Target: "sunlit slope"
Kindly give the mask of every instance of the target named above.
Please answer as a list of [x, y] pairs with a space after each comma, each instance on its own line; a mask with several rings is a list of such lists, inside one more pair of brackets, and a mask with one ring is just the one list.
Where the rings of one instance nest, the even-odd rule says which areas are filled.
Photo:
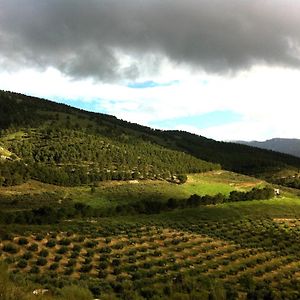
[[35, 181], [30, 181], [21, 185], [12, 187], [4, 187], [0, 188], [0, 195], [13, 195], [50, 193], [56, 193], [61, 199], [71, 199], [76, 202], [82, 202], [95, 207], [113, 207], [128, 203], [149, 200], [157, 200], [166, 201], [171, 198], [178, 199], [186, 199], [194, 194], [203, 195], [214, 195], [220, 193], [228, 196], [231, 191], [236, 190], [244, 191], [249, 190], [254, 187], [263, 187], [266, 183], [260, 180], [240, 174], [219, 170], [221, 171], [214, 171], [198, 174], [189, 174], [186, 184], [177, 184], [160, 180], [142, 180], [97, 182], [95, 186], [62, 187], [49, 184], [45, 184]]
[[[300, 158], [274, 152], [232, 143], [219, 142], [189, 133], [178, 131], [166, 131], [156, 130], [121, 120], [109, 115], [93, 113], [73, 108], [69, 106], [19, 94], [6, 92], [0, 92], [0, 128], [2, 128], [0, 143], [4, 143], [10, 150], [15, 150], [17, 154], [44, 163], [54, 163], [64, 164], [76, 161], [85, 164], [95, 161], [91, 154], [89, 149], [98, 150], [103, 146], [104, 152], [99, 152], [97, 160], [101, 157], [108, 157], [105, 151], [113, 153], [121, 144], [124, 149], [116, 153], [117, 160], [109, 165], [109, 170], [117, 164], [125, 168], [128, 164], [125, 158], [120, 161], [120, 157], [124, 157], [123, 150], [130, 150], [130, 144], [136, 151], [134, 162], [129, 169], [137, 168], [138, 156], [145, 157], [145, 152], [150, 152], [162, 159], [166, 149], [170, 149], [185, 153], [202, 160], [220, 164], [225, 169], [257, 176], [267, 176], [284, 169], [296, 171], [300, 168]], [[164, 171], [172, 171], [170, 166], [178, 164], [179, 156], [172, 151], [173, 156], [155, 170], [156, 176], [161, 176]], [[181, 159], [183, 165], [189, 165], [188, 161], [197, 169], [197, 163], [187, 156]], [[30, 142], [33, 146], [32, 150], [26, 148], [20, 149], [21, 145], [17, 140], [21, 138], [22, 142]], [[89, 139], [103, 141], [103, 145], [90, 143]], [[185, 173], [197, 172], [189, 166]], [[71, 149], [72, 155], [64, 150], [64, 145]], [[142, 160], [147, 165], [148, 170], [150, 162]], [[217, 168], [210, 164], [209, 168]], [[83, 134], [86, 138], [78, 137]], [[185, 171], [182, 166], [179, 170]], [[80, 152], [75, 148], [80, 147]], [[86, 147], [81, 147], [81, 143]], [[146, 155], [148, 159], [151, 155]], [[138, 171], [143, 173], [143, 169]], [[31, 151], [35, 152], [33, 156]]]

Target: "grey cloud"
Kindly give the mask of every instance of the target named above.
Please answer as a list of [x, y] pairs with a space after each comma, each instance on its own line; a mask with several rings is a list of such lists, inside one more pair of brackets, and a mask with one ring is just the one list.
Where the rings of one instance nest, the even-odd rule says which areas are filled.
[[[90, 77], [96, 80], [111, 80], [137, 77], [146, 69], [153, 72], [159, 68], [160, 58], [166, 57], [176, 64], [183, 65], [213, 73], [234, 73], [257, 64], [264, 64], [300, 68], [300, 19], [298, 15], [300, 10], [300, 2], [296, 0], [184, 0], [38, 0], [0, 0], [0, 65], [7, 69], [32, 67], [42, 69], [54, 67], [73, 78], [83, 78]], [[130, 64], [123, 66], [120, 53], [133, 58]]]

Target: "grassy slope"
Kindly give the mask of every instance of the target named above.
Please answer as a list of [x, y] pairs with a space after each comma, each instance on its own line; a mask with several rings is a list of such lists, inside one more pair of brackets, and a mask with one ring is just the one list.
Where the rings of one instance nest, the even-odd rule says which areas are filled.
[[250, 177], [245, 176], [225, 171], [218, 172], [210, 172], [202, 174], [192, 174], [188, 176], [188, 180], [185, 184], [179, 185], [163, 181], [151, 181], [116, 182], [102, 183], [96, 189], [95, 193], [91, 193], [89, 188], [85, 187], [85, 188], [70, 189], [67, 191], [73, 200], [83, 202], [95, 207], [115, 205], [127, 202], [133, 202], [148, 199], [157, 199], [166, 200], [170, 198], [181, 199], [185, 199], [194, 194], [204, 195], [208, 194], [213, 195], [218, 193], [222, 193], [227, 195], [233, 190], [246, 190], [255, 186], [261, 186], [263, 182]]
[[[260, 200], [231, 203], [222, 204], [215, 206], [206, 206], [193, 209], [186, 209], [184, 213], [181, 211], [175, 211], [164, 214], [163, 218], [167, 218], [174, 221], [180, 221], [183, 215], [194, 221], [199, 218], [217, 221], [220, 221], [224, 219], [241, 220], [250, 218], [259, 219], [287, 218], [298, 219], [300, 218], [300, 198], [294, 197], [285, 197], [276, 198], [269, 200]], [[160, 216], [156, 217], [160, 219]]]
[[206, 195], [206, 194], [213, 195], [219, 193], [228, 195], [233, 190], [248, 190], [255, 186], [262, 187], [265, 183], [254, 178], [226, 171], [214, 171], [201, 174], [189, 174], [187, 183], [180, 185], [163, 181], [132, 181], [128, 182], [118, 181], [100, 182], [92, 194], [90, 186], [70, 187], [60, 187], [41, 183], [34, 180], [19, 186], [6, 188], [0, 188], [0, 194], [13, 194], [49, 192], [58, 192], [65, 198], [70, 198], [75, 201], [85, 203], [95, 207], [107, 207], [119, 204], [138, 201], [146, 199], [157, 199], [166, 200], [170, 198], [185, 199], [193, 194]]

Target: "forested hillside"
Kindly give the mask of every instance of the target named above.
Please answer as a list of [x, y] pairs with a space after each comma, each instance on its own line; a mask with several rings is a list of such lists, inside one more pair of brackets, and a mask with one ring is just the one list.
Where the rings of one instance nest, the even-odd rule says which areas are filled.
[[205, 160], [221, 164], [223, 168], [233, 171], [250, 175], [259, 176], [263, 176], [272, 174], [284, 169], [293, 169], [296, 173], [300, 167], [300, 159], [296, 157], [286, 154], [264, 149], [260, 149], [244, 145], [228, 142], [220, 142], [193, 134], [180, 131], [168, 131], [164, 133], [170, 138], [174, 140], [178, 149], [182, 149], [195, 156]]
[[13, 185], [25, 181], [30, 177], [44, 182], [61, 185], [75, 185], [91, 183], [103, 180], [160, 179], [165, 179], [179, 183], [185, 180], [183, 174], [201, 172], [220, 168], [219, 165], [203, 161], [185, 153], [168, 149], [157, 144], [143, 136], [131, 133], [128, 128], [122, 128], [117, 121], [115, 125], [112, 117], [89, 113], [47, 101], [10, 93], [3, 92], [0, 99], [1, 109], [1, 149], [7, 152], [7, 155], [2, 155], [1, 178], [0, 183], [4, 185]]
[[189, 133], [178, 131], [165, 131], [157, 130], [120, 120], [109, 115], [88, 112], [46, 100], [27, 96], [15, 93], [1, 91], [0, 96], [0, 151], [2, 164], [0, 182], [7, 185], [19, 183], [28, 179], [28, 176], [45, 182], [63, 185], [73, 185], [89, 183], [100, 180], [123, 180], [148, 178], [153, 179], [165, 179], [178, 182], [185, 177], [177, 175], [206, 171], [220, 168], [262, 177], [270, 177], [270, 175], [285, 169], [298, 171], [300, 167], [300, 159], [288, 155], [232, 143], [219, 142]]

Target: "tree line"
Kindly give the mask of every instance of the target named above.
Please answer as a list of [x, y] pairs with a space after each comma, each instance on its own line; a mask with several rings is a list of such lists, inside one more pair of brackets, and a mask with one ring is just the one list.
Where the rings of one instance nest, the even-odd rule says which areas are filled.
[[156, 200], [149, 200], [139, 201], [135, 203], [131, 203], [124, 205], [118, 205], [115, 210], [117, 214], [130, 214], [134, 213], [143, 214], [156, 214], [165, 211], [176, 209], [182, 209], [196, 207], [203, 205], [213, 205], [230, 202], [244, 201], [261, 200], [266, 200], [270, 199], [274, 197], [274, 189], [270, 187], [260, 188], [254, 188], [249, 191], [241, 192], [243, 191], [231, 191], [228, 197], [220, 193], [213, 195], [206, 195], [202, 196], [195, 194], [191, 195], [188, 199], [177, 200], [179, 199], [170, 198], [167, 202]]
[[[75, 203], [69, 201], [62, 204], [58, 204], [57, 195], [53, 194], [46, 194], [48, 201], [54, 200], [52, 206], [46, 205], [28, 210], [6, 211], [0, 212], [0, 223], [4, 223], [9, 224], [13, 223], [26, 224], [50, 224], [57, 223], [65, 219], [114, 216], [119, 215], [146, 214], [157, 214], [176, 209], [194, 208], [203, 205], [214, 205], [229, 202], [260, 200], [266, 200], [274, 197], [274, 190], [270, 187], [266, 187], [261, 189], [255, 188], [249, 191], [244, 192], [238, 191], [232, 191], [228, 197], [222, 194], [200, 196], [195, 194], [186, 199], [179, 200], [171, 198], [167, 201], [163, 201], [158, 199], [138, 201], [133, 203], [129, 203], [124, 205], [117, 205], [116, 207], [102, 208], [94, 208], [81, 202]], [[36, 195], [29, 196], [27, 197], [32, 197], [36, 204]]]

